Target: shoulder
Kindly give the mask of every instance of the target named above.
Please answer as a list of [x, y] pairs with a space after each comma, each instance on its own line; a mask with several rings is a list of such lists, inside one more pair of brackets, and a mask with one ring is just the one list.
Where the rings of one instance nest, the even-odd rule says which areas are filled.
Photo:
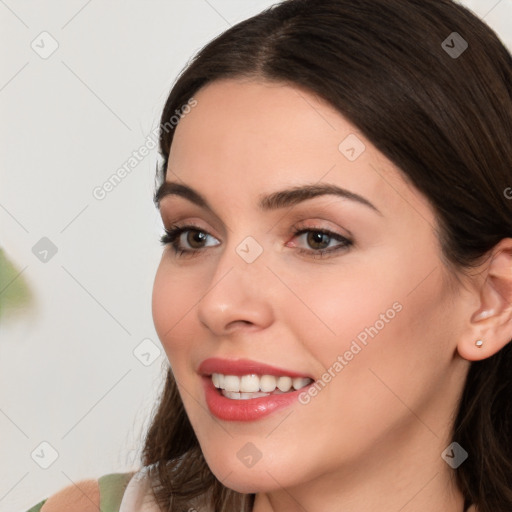
[[104, 475], [98, 479], [89, 479], [81, 480], [67, 486], [31, 508], [28, 512], [98, 512], [98, 510], [102, 510], [110, 512], [117, 512], [125, 490], [130, 480], [134, 473], [116, 473]]
[[66, 487], [49, 497], [40, 508], [40, 512], [62, 512], [67, 511], [72, 512], [97, 512], [100, 504], [100, 494], [98, 480], [89, 479], [79, 481]]

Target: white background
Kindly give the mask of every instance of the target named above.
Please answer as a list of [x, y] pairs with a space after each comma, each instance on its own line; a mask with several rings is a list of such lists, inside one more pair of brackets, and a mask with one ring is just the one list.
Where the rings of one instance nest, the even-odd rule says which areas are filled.
[[[195, 52], [223, 30], [273, 4], [273, 0], [115, 0], [110, 1], [86, 0], [31, 2], [24, 0], [0, 0], [0, 244], [33, 291], [34, 303], [23, 314], [0, 320], [0, 511], [23, 511], [76, 480], [135, 469], [149, 415], [162, 385], [166, 359], [153, 325], [151, 313], [151, 290], [161, 251], [158, 240], [162, 228], [152, 200], [157, 152], [155, 147], [103, 201], [93, 198], [92, 190], [101, 185], [141, 147], [158, 124], [164, 101], [178, 73]], [[505, 44], [512, 49], [512, 0], [476, 0], [463, 2], [497, 32]], [[60, 45], [51, 56], [43, 60], [30, 46], [46, 30]], [[31, 249], [44, 236], [54, 243], [59, 251], [45, 263], [36, 258]], [[132, 353], [138, 345], [144, 342], [161, 354], [147, 367]], [[31, 456], [43, 464], [52, 454], [41, 442], [48, 442], [59, 456], [47, 470], [40, 467]]]

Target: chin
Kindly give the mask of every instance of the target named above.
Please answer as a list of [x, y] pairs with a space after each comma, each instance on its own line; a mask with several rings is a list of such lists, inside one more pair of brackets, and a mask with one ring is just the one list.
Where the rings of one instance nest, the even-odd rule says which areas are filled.
[[239, 493], [246, 494], [254, 494], [264, 492], [266, 492], [266, 488], [261, 486], [254, 482], [254, 480], [249, 478], [243, 480], [233, 476], [232, 474], [222, 483], [227, 487]]
[[246, 494], [268, 492], [276, 490], [291, 484], [286, 478], [286, 472], [281, 468], [275, 468], [271, 467], [262, 459], [251, 467], [247, 467], [236, 459], [236, 463], [230, 464], [226, 464], [226, 458], [216, 461], [207, 461], [208, 465], [215, 476], [225, 486], [237, 492]]
[[[234, 472], [227, 477], [222, 483], [227, 487], [237, 492], [245, 494], [265, 493], [276, 489], [280, 487], [276, 483], [268, 474], [262, 475], [260, 480], [258, 474], [253, 474], [250, 470], [246, 470], [244, 475], [235, 475]], [[214, 475], [218, 478], [220, 476]]]

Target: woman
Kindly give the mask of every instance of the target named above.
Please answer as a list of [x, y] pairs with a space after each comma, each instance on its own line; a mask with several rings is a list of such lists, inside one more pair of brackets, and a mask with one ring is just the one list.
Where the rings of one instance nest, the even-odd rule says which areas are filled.
[[229, 29], [204, 47], [176, 81], [162, 113], [160, 146], [163, 159], [155, 200], [165, 225], [164, 250], [154, 283], [152, 317], [170, 364], [165, 388], [145, 441], [142, 471], [84, 482], [83, 492], [67, 488], [31, 510], [101, 510], [300, 511], [509, 512], [512, 508], [512, 357], [510, 341], [512, 337], [512, 57], [491, 29], [461, 5], [446, 0], [287, 0]]

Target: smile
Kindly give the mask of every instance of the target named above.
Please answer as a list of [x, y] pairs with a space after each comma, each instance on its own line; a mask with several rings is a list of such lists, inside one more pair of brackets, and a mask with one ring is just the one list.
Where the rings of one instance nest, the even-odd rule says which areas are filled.
[[314, 378], [309, 374], [246, 359], [226, 359], [214, 357], [203, 360], [197, 369], [197, 373], [201, 376], [206, 403], [211, 414], [220, 419], [227, 421], [252, 421], [260, 419], [276, 411], [289, 406], [299, 401], [299, 394], [314, 384]]
[[277, 394], [287, 393], [291, 390], [299, 390], [313, 382], [312, 379], [305, 377], [298, 377], [266, 375], [249, 374], [241, 376], [231, 375], [226, 375], [218, 373], [213, 373], [211, 377], [213, 384], [216, 388], [221, 390], [222, 395], [228, 398], [237, 400], [250, 399]]

